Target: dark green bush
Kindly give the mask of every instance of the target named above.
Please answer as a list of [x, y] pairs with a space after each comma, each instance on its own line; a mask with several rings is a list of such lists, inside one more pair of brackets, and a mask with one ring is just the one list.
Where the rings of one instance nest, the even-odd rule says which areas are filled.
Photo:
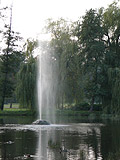
[[[86, 103], [78, 103], [80, 104], [76, 104], [72, 109], [72, 110], [81, 111], [89, 111], [91, 107], [90, 104]], [[93, 107], [93, 111], [102, 111], [102, 105], [100, 104], [94, 104]]]
[[94, 104], [93, 107], [93, 111], [102, 111], [102, 104]]
[[90, 110], [90, 105], [87, 103], [78, 103], [80, 104], [76, 104], [73, 108], [73, 110], [77, 110], [78, 111], [82, 110], [86, 111]]

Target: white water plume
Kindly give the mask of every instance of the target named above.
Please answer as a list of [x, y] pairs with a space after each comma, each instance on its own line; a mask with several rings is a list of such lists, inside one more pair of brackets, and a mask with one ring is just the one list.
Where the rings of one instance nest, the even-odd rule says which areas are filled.
[[51, 53], [49, 48], [47, 48], [48, 46], [44, 49], [41, 47], [40, 46], [38, 68], [38, 78], [37, 82], [38, 96], [38, 101], [39, 115], [39, 119], [45, 119], [49, 121], [52, 120], [53, 124], [55, 121], [55, 105], [57, 90], [57, 78], [56, 65], [56, 61], [54, 57], [51, 55], [54, 53]]

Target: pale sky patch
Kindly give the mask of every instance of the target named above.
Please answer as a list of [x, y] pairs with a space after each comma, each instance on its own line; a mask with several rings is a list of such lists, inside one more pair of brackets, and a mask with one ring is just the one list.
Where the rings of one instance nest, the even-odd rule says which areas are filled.
[[1, 0], [1, 5], [11, 5], [9, 4], [13, 3], [13, 24], [12, 26], [14, 30], [20, 32], [23, 36], [27, 38], [30, 37], [34, 37], [41, 33], [42, 28], [45, 26], [45, 21], [49, 18], [57, 19], [63, 17], [61, 18], [69, 19], [74, 21], [79, 19], [79, 17], [83, 16], [85, 13], [85, 11], [91, 9], [89, 8], [97, 9], [101, 7], [106, 7], [114, 1], [112, 0]]

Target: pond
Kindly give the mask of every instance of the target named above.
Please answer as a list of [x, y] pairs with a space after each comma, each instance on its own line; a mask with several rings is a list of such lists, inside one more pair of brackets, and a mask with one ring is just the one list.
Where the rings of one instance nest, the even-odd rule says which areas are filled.
[[61, 118], [56, 122], [58, 123], [46, 126], [32, 125], [32, 122], [36, 119], [33, 117], [5, 117], [0, 119], [0, 159], [7, 160], [20, 160], [24, 159], [43, 160], [108, 160], [109, 157], [119, 156], [120, 146], [120, 123], [116, 122], [98, 122], [86, 120], [80, 120], [68, 118]]

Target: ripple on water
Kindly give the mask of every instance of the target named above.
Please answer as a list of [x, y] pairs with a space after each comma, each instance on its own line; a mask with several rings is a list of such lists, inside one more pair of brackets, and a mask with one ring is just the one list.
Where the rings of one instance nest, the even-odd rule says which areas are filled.
[[15, 130], [19, 131], [24, 130], [22, 131], [30, 130], [34, 131], [45, 130], [52, 130], [50, 129], [55, 130], [60, 130], [69, 126], [69, 125], [56, 124], [44, 125], [26, 125], [12, 124], [7, 124], [3, 126], [0, 126], [0, 132], [4, 132], [4, 130]]

